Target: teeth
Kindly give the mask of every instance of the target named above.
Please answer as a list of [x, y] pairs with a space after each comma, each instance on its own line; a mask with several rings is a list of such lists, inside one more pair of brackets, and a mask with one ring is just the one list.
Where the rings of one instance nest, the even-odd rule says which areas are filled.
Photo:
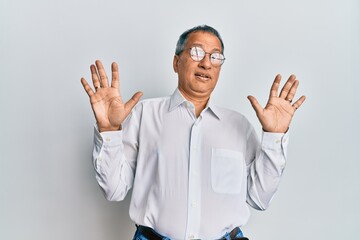
[[202, 74], [198, 74], [198, 76], [205, 78], [208, 78], [208, 76]]

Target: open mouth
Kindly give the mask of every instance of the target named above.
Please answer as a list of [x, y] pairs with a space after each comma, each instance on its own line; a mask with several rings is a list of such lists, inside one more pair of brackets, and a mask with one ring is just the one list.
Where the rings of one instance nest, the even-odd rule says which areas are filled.
[[210, 80], [211, 78], [209, 75], [201, 73], [195, 73], [195, 75], [198, 79], [205, 80]]

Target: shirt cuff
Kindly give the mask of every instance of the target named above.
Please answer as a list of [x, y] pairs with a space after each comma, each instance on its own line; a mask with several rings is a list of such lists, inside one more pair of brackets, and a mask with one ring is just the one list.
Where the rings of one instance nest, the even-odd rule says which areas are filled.
[[95, 124], [94, 129], [94, 140], [95, 144], [99, 146], [103, 145], [108, 146], [117, 146], [121, 144], [122, 140], [122, 130], [114, 131], [108, 131], [102, 132], [100, 133], [98, 129], [97, 124]]
[[288, 132], [284, 133], [279, 133], [263, 132], [262, 137], [262, 147], [268, 149], [280, 150], [281, 149], [286, 149], [289, 141], [289, 136]]

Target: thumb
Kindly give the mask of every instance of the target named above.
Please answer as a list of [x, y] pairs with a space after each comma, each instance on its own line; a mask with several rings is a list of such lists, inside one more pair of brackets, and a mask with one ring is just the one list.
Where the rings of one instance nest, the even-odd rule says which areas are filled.
[[262, 106], [259, 104], [256, 98], [252, 96], [249, 96], [247, 97], [251, 104], [257, 115], [260, 115], [263, 110]]
[[129, 99], [125, 104], [125, 107], [126, 111], [130, 112], [135, 105], [136, 105], [142, 96], [144, 94], [141, 92], [137, 92], [131, 97], [130, 101]]

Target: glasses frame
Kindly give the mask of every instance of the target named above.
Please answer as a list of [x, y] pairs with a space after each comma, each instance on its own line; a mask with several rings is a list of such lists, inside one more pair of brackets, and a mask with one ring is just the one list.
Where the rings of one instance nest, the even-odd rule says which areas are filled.
[[[215, 52], [211, 53], [207, 52], [202, 48], [199, 46], [195, 46], [188, 48], [191, 59], [197, 62], [199, 62], [203, 60], [206, 56], [208, 54], [209, 54], [209, 58], [211, 63], [214, 67], [217, 67], [222, 66], [225, 61], [226, 58], [225, 57], [222, 53], [219, 52]], [[195, 48], [200, 49], [205, 53], [203, 58], [199, 59], [201, 60], [194, 59], [193, 55], [191, 53], [192, 49], [194, 49]], [[216, 58], [212, 58], [213, 53], [214, 54], [220, 54], [224, 57], [222, 59]], [[220, 65], [217, 65], [213, 63], [212, 59], [216, 59], [221, 61]]]

